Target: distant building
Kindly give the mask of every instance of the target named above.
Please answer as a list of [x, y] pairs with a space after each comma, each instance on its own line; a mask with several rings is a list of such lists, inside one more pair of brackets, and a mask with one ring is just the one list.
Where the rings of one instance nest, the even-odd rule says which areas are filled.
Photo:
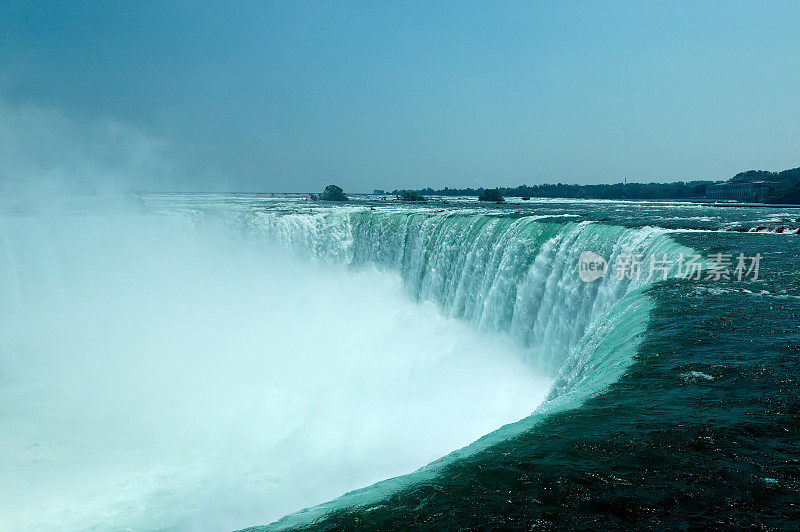
[[374, 195], [384, 195], [385, 193], [385, 191], [381, 189], [374, 189], [373, 192]]
[[766, 181], [742, 181], [738, 182], [729, 182], [718, 184], [708, 185], [706, 188], [706, 199], [729, 200], [734, 200], [746, 203], [763, 203], [765, 196], [770, 189], [775, 187], [778, 183]]

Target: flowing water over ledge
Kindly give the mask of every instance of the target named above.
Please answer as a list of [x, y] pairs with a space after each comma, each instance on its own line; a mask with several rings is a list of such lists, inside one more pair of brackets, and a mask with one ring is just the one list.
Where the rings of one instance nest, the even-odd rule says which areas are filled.
[[[429, 466], [280, 520], [276, 526], [294, 526], [331, 516], [364, 519], [357, 508], [367, 508], [378, 526], [399, 518], [381, 503], [388, 497], [402, 497], [395, 507], [413, 515], [402, 495], [451, 481], [453, 471], [476, 462], [495, 466], [496, 453], [530, 434], [546, 434], [560, 412], [585, 410], [587, 401], [618, 382], [657, 335], [653, 326], [676, 299], [664, 290], [714, 290], [737, 288], [605, 277], [589, 284], [580, 280], [576, 270], [579, 255], [588, 249], [612, 261], [621, 254], [676, 254], [708, 249], [706, 236], [729, 222], [688, 234], [652, 224], [633, 226], [613, 202], [542, 204], [524, 212], [480, 209], [467, 203], [434, 208], [391, 205], [310, 206], [299, 197], [149, 196], [140, 207], [102, 214], [87, 208], [5, 213], [0, 231], [3, 345], [0, 361], [0, 413], [8, 430], [1, 441], [6, 482], [1, 487], [9, 526], [77, 528], [193, 528], [200, 524], [229, 529], [266, 521], [370, 484]], [[686, 206], [661, 206], [663, 226], [685, 214]], [[794, 294], [747, 285], [791, 303]], [[697, 381], [691, 376], [715, 374], [684, 367], [682, 381]], [[693, 217], [707, 225], [713, 207]], [[750, 238], [786, 238], [790, 235], [746, 235]], [[438, 513], [433, 503], [420, 511]], [[657, 222], [656, 206], [647, 221]], [[450, 484], [453, 496], [464, 489]]]
[[400, 272], [406, 288], [419, 301], [434, 301], [448, 315], [471, 324], [476, 330], [509, 335], [521, 347], [526, 363], [539, 372], [556, 379], [546, 401], [531, 416], [491, 434], [408, 477], [389, 481], [279, 522], [279, 526], [295, 526], [341, 505], [362, 505], [435, 474], [439, 468], [530, 428], [544, 415], [574, 406], [619, 377], [631, 362], [646, 327], [652, 302], [644, 292], [648, 282], [608, 276], [595, 283], [582, 282], [577, 273], [578, 258], [583, 251], [591, 250], [613, 261], [621, 253], [653, 254], [690, 252], [670, 239], [664, 230], [653, 228], [628, 228], [596, 223], [546, 223], [533, 218], [492, 217], [480, 214], [376, 214], [372, 212], [330, 212], [313, 215], [258, 212], [246, 215], [241, 223], [246, 232], [259, 231], [302, 256], [345, 262], [352, 265], [378, 264]]

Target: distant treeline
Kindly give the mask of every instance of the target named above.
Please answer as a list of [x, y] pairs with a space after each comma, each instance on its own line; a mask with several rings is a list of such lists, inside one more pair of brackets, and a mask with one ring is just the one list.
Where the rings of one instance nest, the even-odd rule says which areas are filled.
[[732, 182], [755, 181], [789, 182], [793, 183], [799, 181], [800, 181], [800, 167], [797, 168], [776, 172], [761, 170], [752, 170], [741, 172], [729, 180]]
[[[643, 183], [587, 185], [561, 184], [523, 185], [514, 188], [498, 187], [504, 197], [536, 197], [559, 198], [604, 199], [687, 199], [704, 197], [706, 185], [713, 183], [712, 181], [694, 181], [690, 182], [660, 183]], [[485, 188], [472, 188], [456, 189], [446, 188], [438, 190], [427, 188], [415, 191], [424, 196], [480, 196]], [[394, 194], [400, 194], [405, 191], [395, 189]]]
[[[707, 180], [696, 180], [687, 182], [681, 181], [669, 183], [626, 183], [587, 185], [563, 184], [522, 185], [513, 188], [498, 187], [504, 197], [527, 197], [632, 200], [665, 200], [696, 199], [705, 197], [707, 185], [722, 182]], [[734, 182], [747, 181], [767, 181], [776, 183], [766, 201], [772, 203], [800, 203], [800, 168], [777, 172], [753, 170], [739, 173], [728, 181]], [[480, 196], [485, 188], [467, 188], [459, 189], [446, 187], [438, 190], [428, 188], [412, 191], [394, 189], [393, 194], [399, 195], [405, 192], [415, 192], [423, 196]]]

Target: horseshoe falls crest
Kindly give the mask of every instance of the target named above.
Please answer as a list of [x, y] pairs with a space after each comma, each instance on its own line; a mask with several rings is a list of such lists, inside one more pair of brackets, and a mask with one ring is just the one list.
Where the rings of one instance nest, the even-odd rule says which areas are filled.
[[[643, 331], [651, 302], [645, 293], [647, 277], [619, 279], [610, 273], [596, 282], [584, 283], [576, 272], [580, 254], [589, 249], [613, 263], [620, 254], [652, 255], [690, 253], [689, 249], [674, 242], [663, 229], [649, 227], [632, 229], [592, 222], [570, 223], [540, 222], [534, 217], [515, 218], [469, 215], [372, 214], [359, 212], [315, 215], [254, 213], [241, 222], [244, 227], [278, 241], [283, 247], [304, 257], [358, 266], [377, 265], [399, 273], [405, 288], [417, 301], [434, 301], [445, 315], [468, 323], [477, 330], [505, 334], [513, 338], [524, 354], [526, 363], [545, 375], [559, 379], [551, 399], [584, 381], [599, 383], [614, 376], [628, 365], [630, 348]], [[595, 376], [587, 374], [585, 365], [597, 363]]]
[[664, 229], [464, 209], [334, 207], [308, 210], [301, 200], [289, 198], [279, 206], [215, 196], [200, 206], [192, 195], [147, 198], [144, 206], [104, 209], [77, 207], [4, 211], [0, 228], [0, 334], [0, 415], [6, 429], [0, 438], [3, 473], [0, 488], [0, 528], [155, 529], [238, 528], [277, 520], [275, 527], [299, 526], [339, 509], [360, 507], [437, 477], [441, 470], [536, 428], [548, 416], [574, 408], [620, 378], [633, 361], [657, 303], [650, 293], [652, 281], [607, 276], [584, 283], [576, 271], [580, 254], [589, 250], [613, 263], [620, 254], [673, 255], [690, 252]]
[[412, 483], [435, 477], [437, 469], [455, 460], [459, 460], [532, 427], [542, 416], [575, 406], [619, 377], [628, 367], [645, 332], [653, 302], [646, 292], [650, 280], [621, 278], [609, 274], [594, 283], [583, 282], [577, 272], [578, 258], [589, 249], [613, 263], [619, 255], [672, 256], [693, 251], [673, 241], [664, 229], [650, 227], [632, 228], [593, 222], [543, 222], [534, 217], [505, 217], [474, 214], [428, 214], [353, 212], [277, 215], [266, 211], [247, 214], [237, 221], [246, 233], [278, 242], [282, 247], [306, 259], [346, 264], [356, 269], [375, 265], [400, 274], [405, 289], [416, 301], [433, 301], [445, 316], [468, 323], [474, 330], [511, 337], [526, 365], [553, 382], [544, 401], [525, 418], [505, 426], [407, 476], [388, 480], [277, 521], [276, 529], [306, 524], [339, 507], [372, 503]]

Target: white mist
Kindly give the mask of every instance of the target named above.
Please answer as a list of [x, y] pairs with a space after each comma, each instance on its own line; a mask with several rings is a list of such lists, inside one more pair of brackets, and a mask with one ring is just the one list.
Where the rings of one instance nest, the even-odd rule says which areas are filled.
[[199, 233], [187, 216], [124, 213], [0, 216], [0, 529], [230, 529], [268, 522], [283, 515], [377, 481], [411, 471], [535, 410], [551, 382], [531, 373], [511, 341], [442, 317], [434, 305], [410, 301], [394, 273], [297, 262], [261, 244], [234, 239], [226, 230], [205, 226]]

